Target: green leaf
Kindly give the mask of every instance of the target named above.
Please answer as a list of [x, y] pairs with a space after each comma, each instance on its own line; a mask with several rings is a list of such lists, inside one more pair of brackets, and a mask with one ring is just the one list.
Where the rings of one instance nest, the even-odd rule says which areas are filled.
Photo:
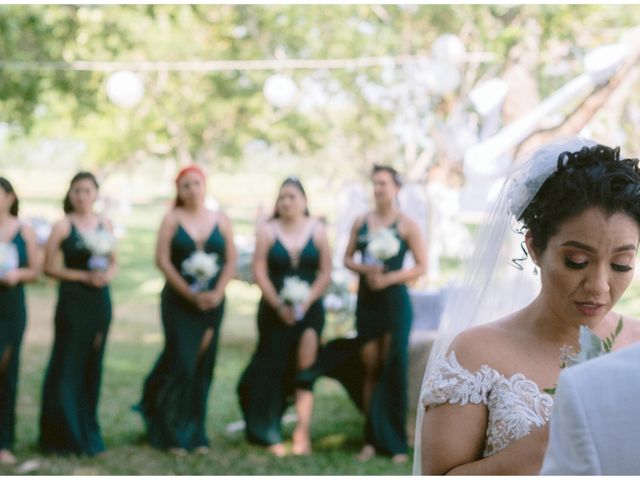
[[553, 386], [555, 387], [548, 388], [544, 388], [543, 391], [544, 392], [551, 395], [554, 395], [556, 391], [557, 386]]
[[604, 350], [608, 353], [611, 352], [616, 339], [622, 330], [624, 325], [623, 321], [623, 317], [621, 316], [613, 333], [605, 338], [602, 342]]
[[614, 335], [614, 339], [619, 335], [623, 328], [623, 317], [621, 316], [617, 325]]

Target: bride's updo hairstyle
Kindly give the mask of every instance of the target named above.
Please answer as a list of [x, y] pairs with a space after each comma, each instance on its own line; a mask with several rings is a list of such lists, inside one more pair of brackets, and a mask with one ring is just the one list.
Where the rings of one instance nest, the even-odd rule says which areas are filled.
[[523, 223], [523, 230], [530, 230], [535, 249], [541, 254], [546, 249], [549, 238], [556, 234], [561, 224], [591, 207], [600, 208], [609, 215], [616, 213], [625, 213], [640, 226], [640, 170], [637, 159], [620, 159], [620, 147], [613, 148], [597, 144], [590, 147], [585, 147], [575, 152], [565, 151], [558, 156], [556, 170], [544, 182], [537, 193], [518, 219]]

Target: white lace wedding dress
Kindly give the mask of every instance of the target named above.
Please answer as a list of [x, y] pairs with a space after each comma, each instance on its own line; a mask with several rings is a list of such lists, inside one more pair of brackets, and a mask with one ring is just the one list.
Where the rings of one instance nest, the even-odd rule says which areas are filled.
[[454, 350], [438, 362], [424, 388], [421, 403], [425, 408], [447, 403], [464, 405], [469, 403], [486, 405], [489, 413], [485, 447], [482, 457], [488, 457], [507, 447], [510, 443], [529, 434], [533, 427], [543, 427], [549, 420], [553, 404], [553, 397], [539, 389], [536, 383], [527, 379], [522, 373], [517, 373], [508, 378], [491, 367], [484, 365], [475, 373], [471, 373], [458, 363]]

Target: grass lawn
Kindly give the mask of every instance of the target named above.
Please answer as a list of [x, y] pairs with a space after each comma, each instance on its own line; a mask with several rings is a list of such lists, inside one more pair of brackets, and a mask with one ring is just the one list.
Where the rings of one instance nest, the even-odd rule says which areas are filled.
[[[317, 385], [312, 435], [314, 452], [311, 456], [276, 459], [262, 449], [245, 443], [243, 432], [228, 433], [225, 426], [241, 418], [235, 387], [240, 375], [249, 360], [255, 342], [255, 311], [259, 294], [257, 287], [233, 280], [229, 286], [227, 307], [213, 386], [209, 398], [207, 429], [212, 447], [208, 455], [194, 455], [178, 458], [144, 445], [143, 419], [129, 408], [139, 400], [143, 381], [160, 351], [163, 341], [159, 317], [159, 296], [162, 280], [152, 261], [155, 230], [161, 215], [159, 208], [138, 207], [126, 222], [127, 234], [121, 241], [118, 249], [121, 270], [113, 286], [114, 317], [109, 335], [99, 411], [99, 418], [108, 452], [98, 458], [42, 456], [36, 446], [42, 382], [52, 342], [52, 322], [56, 289], [55, 283], [44, 279], [28, 287], [28, 324], [22, 353], [17, 414], [15, 453], [19, 463], [12, 467], [0, 467], [0, 474], [24, 473], [54, 475], [89, 474], [116, 475], [216, 474], [237, 475], [267, 474], [272, 475], [402, 475], [411, 473], [411, 465], [394, 465], [388, 458], [377, 458], [363, 464], [354, 459], [361, 445], [364, 420], [339, 384], [329, 379], [321, 379]], [[294, 425], [289, 423], [285, 425], [285, 435], [289, 436]]]

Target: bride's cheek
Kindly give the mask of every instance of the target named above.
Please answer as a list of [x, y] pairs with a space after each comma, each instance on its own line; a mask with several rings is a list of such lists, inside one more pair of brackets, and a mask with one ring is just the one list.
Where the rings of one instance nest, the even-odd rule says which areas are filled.
[[565, 296], [570, 295], [578, 289], [582, 281], [582, 276], [580, 271], [575, 271], [560, 267], [561, 268], [552, 268], [548, 270], [542, 279], [543, 286], [554, 295]]
[[633, 272], [628, 272], [631, 274], [625, 276], [623, 280], [618, 281], [613, 284], [611, 290], [612, 295], [614, 302], [617, 302], [623, 295], [631, 283], [633, 279]]

